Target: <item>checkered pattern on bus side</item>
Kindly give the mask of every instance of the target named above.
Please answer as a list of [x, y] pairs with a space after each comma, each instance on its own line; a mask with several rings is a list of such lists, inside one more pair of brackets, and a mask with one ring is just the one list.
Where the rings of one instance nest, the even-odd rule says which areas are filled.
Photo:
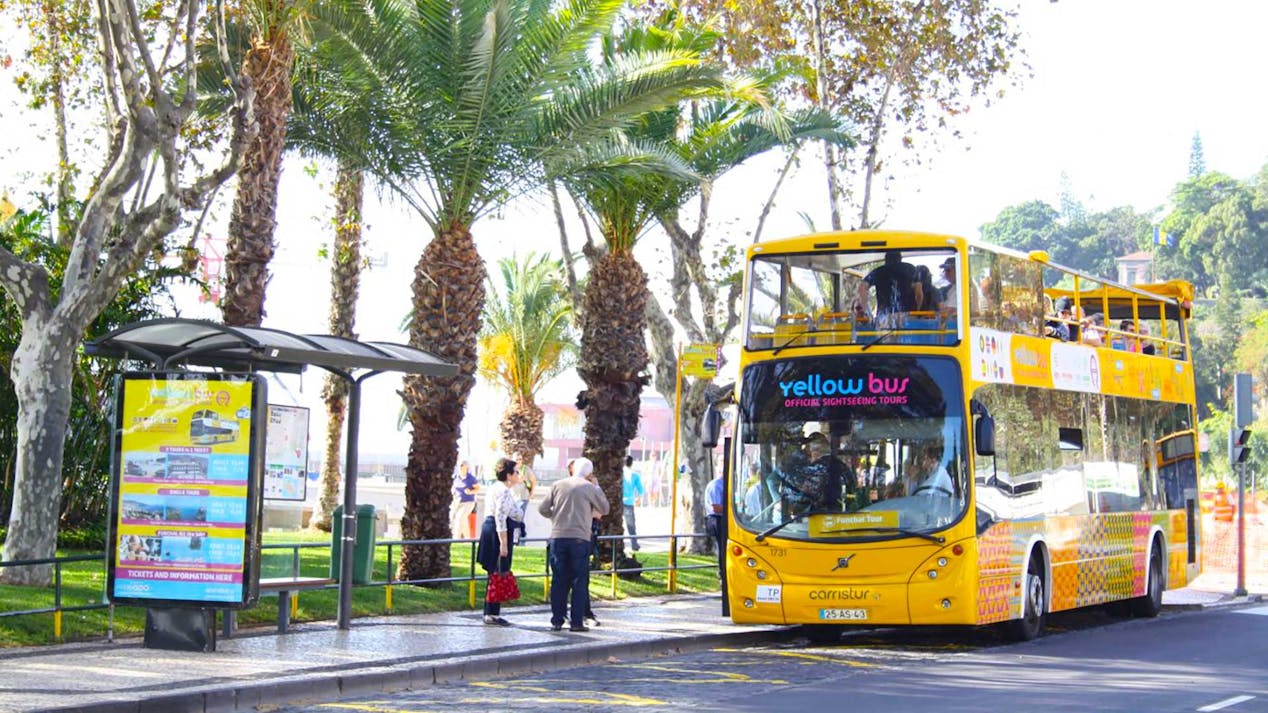
[[1041, 525], [1040, 520], [1022, 521], [1000, 521], [990, 527], [978, 540], [979, 589], [978, 594], [978, 624], [984, 624], [1008, 620], [1020, 608], [1021, 596], [1018, 576], [1026, 545]]
[[1171, 545], [1168, 579], [1170, 588], [1185, 584], [1185, 526], [1182, 514], [1156, 513], [1109, 513], [1087, 517], [1064, 517], [997, 523], [979, 538], [979, 570], [978, 621], [982, 624], [1005, 620], [1019, 612], [1022, 567], [1027, 545], [1035, 532], [1043, 532], [1051, 561], [1051, 612], [1144, 595], [1147, 566], [1146, 556], [1149, 533], [1155, 524], [1163, 528]]

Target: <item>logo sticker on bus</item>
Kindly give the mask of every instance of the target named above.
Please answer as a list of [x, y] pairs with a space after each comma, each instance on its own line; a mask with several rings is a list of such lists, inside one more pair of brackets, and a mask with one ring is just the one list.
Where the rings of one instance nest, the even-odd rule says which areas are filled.
[[840, 378], [826, 377], [821, 374], [811, 374], [802, 379], [778, 382], [785, 399], [784, 407], [859, 406], [886, 404], [907, 404], [906, 392], [911, 379], [892, 377], [879, 377], [870, 371], [865, 378]]
[[777, 604], [781, 602], [782, 594], [782, 585], [757, 585], [755, 599], [758, 603], [773, 603]]

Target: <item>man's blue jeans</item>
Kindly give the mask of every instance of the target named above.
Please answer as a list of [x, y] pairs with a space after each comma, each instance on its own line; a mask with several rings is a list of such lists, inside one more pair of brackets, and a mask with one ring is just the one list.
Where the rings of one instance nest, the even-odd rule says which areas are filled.
[[551, 622], [553, 626], [562, 626], [567, 617], [569, 601], [571, 603], [571, 626], [583, 626], [588, 600], [589, 566], [588, 561], [591, 549], [590, 540], [567, 538], [557, 538], [551, 541], [550, 561], [554, 577], [551, 583], [550, 596], [552, 613]]

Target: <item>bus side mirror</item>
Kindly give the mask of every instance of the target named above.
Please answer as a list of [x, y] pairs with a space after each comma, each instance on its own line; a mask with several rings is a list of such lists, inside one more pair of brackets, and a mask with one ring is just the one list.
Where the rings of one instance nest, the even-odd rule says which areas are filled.
[[700, 428], [700, 436], [702, 448], [711, 449], [717, 446], [721, 428], [721, 415], [712, 403], [706, 409], [703, 415]]
[[993, 418], [988, 415], [982, 415], [976, 420], [974, 431], [975, 451], [978, 456], [995, 456], [995, 428]]

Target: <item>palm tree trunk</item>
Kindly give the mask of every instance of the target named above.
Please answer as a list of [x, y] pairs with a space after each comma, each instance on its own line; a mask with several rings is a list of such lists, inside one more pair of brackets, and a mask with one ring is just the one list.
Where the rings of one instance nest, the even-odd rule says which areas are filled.
[[543, 437], [544, 411], [530, 399], [513, 397], [511, 404], [504, 413], [500, 426], [500, 432], [502, 447], [505, 452], [512, 455], [521, 464], [531, 466], [533, 459], [543, 451]]
[[[331, 275], [330, 331], [332, 335], [355, 339], [355, 309], [358, 297], [361, 260], [362, 223], [361, 219], [364, 185], [363, 173], [341, 162], [334, 189], [336, 207], [335, 224], [335, 241]], [[322, 487], [319, 513], [312, 524], [319, 529], [330, 532], [332, 514], [338, 503], [342, 457], [341, 448], [348, 384], [343, 378], [332, 374], [327, 376], [323, 396], [328, 415], [325, 454], [323, 460]]]
[[[585, 404], [584, 453], [594, 464], [596, 476], [612, 507], [600, 524], [604, 535], [620, 535], [623, 531], [621, 500], [622, 494], [622, 468], [629, 444], [637, 434], [642, 390], [647, 380], [646, 371], [649, 361], [645, 338], [646, 326], [647, 277], [640, 265], [629, 252], [610, 253], [597, 260], [585, 292], [585, 322], [578, 373], [586, 383]], [[618, 541], [616, 556], [618, 562], [624, 558], [623, 541]], [[603, 547], [602, 556], [607, 558], [611, 550]]]
[[255, 114], [259, 126], [258, 133], [247, 149], [237, 174], [238, 184], [228, 232], [225, 261], [226, 277], [222, 311], [225, 324], [236, 326], [259, 326], [265, 313], [263, 308], [268, 278], [268, 267], [275, 250], [273, 239], [276, 223], [277, 190], [286, 135], [286, 126], [292, 103], [291, 73], [294, 51], [285, 33], [270, 27], [271, 39], [256, 42], [245, 58], [242, 73], [256, 89]]
[[[446, 539], [450, 537], [448, 513], [461, 422], [470, 392], [474, 385], [486, 272], [467, 225], [452, 224], [441, 226], [420, 257], [413, 282], [413, 312], [410, 327], [410, 344], [458, 365], [458, 374], [451, 377], [407, 377], [403, 394], [413, 430], [406, 468], [406, 504], [401, 523], [403, 539]], [[449, 547], [405, 546], [398, 572], [400, 579], [422, 579], [448, 577], [450, 573]]]

